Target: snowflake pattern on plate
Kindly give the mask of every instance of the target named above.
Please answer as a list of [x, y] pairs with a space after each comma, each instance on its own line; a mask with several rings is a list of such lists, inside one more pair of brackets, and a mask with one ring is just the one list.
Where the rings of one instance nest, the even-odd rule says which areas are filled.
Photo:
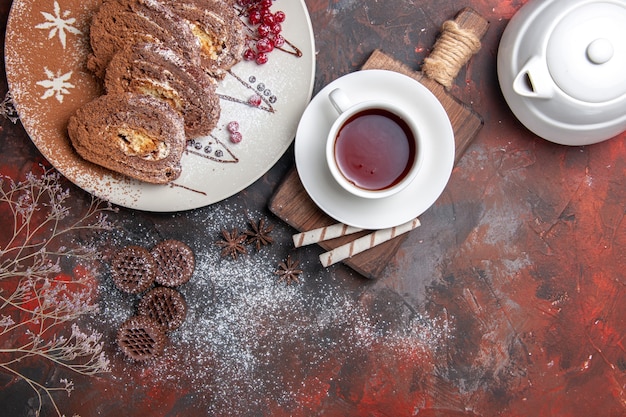
[[43, 11], [41, 13], [46, 21], [35, 26], [38, 29], [49, 29], [48, 39], [53, 39], [57, 34], [64, 50], [66, 47], [66, 31], [76, 35], [81, 35], [82, 32], [73, 26], [76, 22], [76, 18], [70, 17], [71, 13], [70, 9], [62, 11], [58, 2], [54, 1], [53, 9], [54, 8], [53, 14]]
[[43, 99], [47, 99], [54, 96], [59, 103], [62, 103], [64, 95], [70, 94], [69, 90], [74, 88], [75, 86], [69, 82], [71, 78], [73, 70], [61, 75], [59, 70], [56, 74], [44, 67], [44, 71], [48, 79], [36, 82], [36, 84], [46, 89], [45, 93], [40, 97]]

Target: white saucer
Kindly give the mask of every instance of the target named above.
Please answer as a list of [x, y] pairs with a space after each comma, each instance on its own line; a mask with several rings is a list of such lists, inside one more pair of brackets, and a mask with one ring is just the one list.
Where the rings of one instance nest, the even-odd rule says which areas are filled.
[[[425, 87], [417, 81], [399, 73], [383, 70], [362, 70], [341, 77], [323, 88], [312, 100], [306, 109], [298, 125], [295, 143], [295, 156], [298, 173], [306, 191], [319, 208], [339, 222], [365, 229], [380, 229], [400, 225], [422, 214], [438, 199], [447, 184], [454, 164], [455, 146], [453, 130], [447, 114], [438, 99]], [[416, 115], [421, 132], [425, 138], [421, 150], [424, 154], [423, 164], [415, 180], [404, 190], [388, 198], [366, 199], [349, 194], [335, 182], [329, 170], [325, 157], [325, 145], [327, 133], [338, 115], [328, 99], [329, 92], [338, 87], [342, 88], [354, 102], [377, 99], [395, 102]]]

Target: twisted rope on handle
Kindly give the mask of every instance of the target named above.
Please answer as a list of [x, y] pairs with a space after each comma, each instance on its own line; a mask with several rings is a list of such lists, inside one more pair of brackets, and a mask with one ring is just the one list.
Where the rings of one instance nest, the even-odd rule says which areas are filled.
[[430, 56], [425, 58], [422, 71], [427, 76], [443, 85], [446, 89], [450, 88], [454, 79], [460, 70], [481, 47], [480, 39], [472, 32], [462, 28], [454, 21], [445, 21], [442, 27], [442, 33], [436, 42], [433, 50]]

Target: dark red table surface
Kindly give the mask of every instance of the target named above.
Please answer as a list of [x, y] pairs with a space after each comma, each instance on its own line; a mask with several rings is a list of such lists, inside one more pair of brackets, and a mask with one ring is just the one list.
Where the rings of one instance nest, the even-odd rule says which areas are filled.
[[[69, 398], [62, 392], [53, 395], [63, 414], [89, 416], [626, 416], [626, 203], [626, 150], [623, 136], [586, 147], [566, 147], [546, 142], [527, 131], [508, 110], [497, 84], [496, 61], [498, 43], [506, 24], [525, 1], [306, 0], [315, 33], [317, 65], [315, 91], [341, 75], [357, 70], [373, 50], [379, 49], [418, 70], [444, 22], [469, 5], [491, 22], [481, 50], [461, 72], [450, 92], [483, 116], [485, 124], [453, 172], [449, 185], [433, 207], [421, 216], [422, 227], [410, 234], [380, 280], [368, 281], [341, 264], [325, 269], [316, 261], [321, 249], [315, 246], [294, 250], [291, 243], [292, 229], [270, 214], [266, 205], [280, 181], [293, 166], [293, 147], [269, 172], [249, 188], [220, 203], [186, 213], [158, 214], [121, 209], [110, 217], [119, 227], [97, 243], [105, 261], [99, 281], [101, 311], [80, 324], [103, 332], [104, 351], [111, 360], [111, 373], [90, 377], [70, 373], [43, 360], [27, 360], [18, 367], [42, 384], [56, 385], [61, 378], [72, 379], [76, 388]], [[196, 253], [198, 270], [183, 290], [190, 309], [185, 325], [171, 335], [164, 356], [145, 364], [128, 362], [114, 344], [117, 326], [133, 312], [135, 299], [114, 290], [105, 263], [124, 244], [151, 245], [166, 237], [187, 241]], [[274, 226], [274, 244], [234, 261], [220, 258], [216, 245], [220, 228], [244, 227], [247, 216], [267, 218]], [[20, 125], [2, 119], [0, 133], [0, 172], [18, 179], [45, 162]], [[0, 372], [0, 416], [28, 416], [36, 406], [35, 393], [22, 381]], [[272, 271], [288, 255], [301, 260], [301, 282], [288, 286], [278, 281]], [[65, 181], [77, 204], [89, 201], [89, 195]], [[0, 11], [4, 28], [11, 1], [1, 1]], [[46, 399], [42, 415], [55, 415]], [[0, 92], [7, 92], [6, 78], [3, 71]]]

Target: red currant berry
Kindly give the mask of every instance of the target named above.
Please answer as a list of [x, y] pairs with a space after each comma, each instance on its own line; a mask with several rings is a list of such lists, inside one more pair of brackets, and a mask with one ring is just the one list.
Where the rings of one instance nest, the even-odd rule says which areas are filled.
[[244, 60], [251, 61], [255, 60], [257, 58], [256, 54], [254, 50], [250, 48], [248, 48], [244, 51], [243, 56]]
[[228, 123], [227, 126], [228, 131], [232, 133], [240, 131], [239, 130], [239, 123], [236, 121], [232, 121]]
[[270, 29], [271, 33], [276, 34], [277, 34], [281, 33], [282, 29], [282, 25], [281, 27], [280, 23], [274, 23], [274, 24], [270, 26]]
[[241, 133], [237, 131], [233, 132], [232, 132], [230, 136], [230, 139], [232, 143], [239, 143], [241, 142], [243, 138]]
[[269, 58], [267, 53], [266, 52], [262, 52], [257, 55], [256, 60], [255, 60], [257, 64], [262, 65], [266, 63], [267, 63]]
[[255, 94], [248, 99], [248, 104], [255, 107], [259, 107], [260, 106], [262, 101], [261, 96], [260, 96], [257, 94]]
[[276, 34], [276, 35], [271, 38], [273, 39], [271, 39], [274, 46], [274, 47], [278, 48], [282, 47], [285, 43], [285, 40], [283, 36], [279, 34]]
[[262, 15], [260, 11], [256, 10], [253, 11], [251, 11], [248, 17], [248, 20], [251, 25], [256, 25], [262, 22]]
[[274, 15], [270, 14], [272, 13], [268, 13], [264, 15], [263, 16], [263, 23], [269, 26], [273, 25], [275, 22]]
[[274, 18], [275, 22], [280, 23], [284, 22], [286, 18], [286, 14], [282, 11], [278, 11], [274, 14]]
[[274, 46], [268, 37], [257, 40], [256, 47], [259, 53], [271, 52], [273, 50]]
[[271, 30], [270, 26], [263, 24], [257, 28], [257, 32], [260, 37], [263, 38], [267, 37], [271, 32]]
[[272, 5], [272, 0], [261, 0], [259, 3], [259, 5], [263, 8], [269, 9]]

